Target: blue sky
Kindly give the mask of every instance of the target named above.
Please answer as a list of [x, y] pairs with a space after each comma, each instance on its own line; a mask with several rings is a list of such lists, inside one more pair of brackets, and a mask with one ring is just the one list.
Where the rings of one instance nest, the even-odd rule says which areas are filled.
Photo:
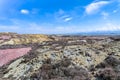
[[101, 31], [109, 31], [120, 30], [120, 0], [0, 0], [0, 32], [8, 32], [27, 33], [41, 33], [45, 34], [64, 33], [75, 33], [82, 32]]

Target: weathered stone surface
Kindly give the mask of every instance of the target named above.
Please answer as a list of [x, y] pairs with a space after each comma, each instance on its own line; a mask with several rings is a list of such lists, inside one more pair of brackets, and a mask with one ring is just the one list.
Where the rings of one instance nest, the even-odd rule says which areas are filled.
[[48, 37], [48, 36], [40, 34], [21, 34], [21, 35], [13, 33], [6, 33], [2, 34], [1, 32], [0, 36], [0, 40], [5, 40], [1, 42], [0, 41], [0, 46], [5, 45], [11, 45], [22, 44], [35, 43], [40, 43], [44, 41], [50, 41], [53, 40]]
[[[117, 41], [112, 39], [107, 36], [99, 36], [101, 37], [95, 36], [52, 36], [46, 37], [38, 35], [20, 35], [21, 39], [20, 37], [19, 39], [17, 33], [16, 36], [11, 36], [15, 38], [13, 38], [8, 41], [4, 42], [4, 44], [22, 44], [20, 45], [11, 45], [7, 47], [6, 46], [1, 46], [0, 51], [1, 52], [5, 54], [11, 54], [12, 58], [14, 58], [12, 54], [13, 53], [12, 51], [15, 51], [15, 53], [22, 54], [19, 50], [24, 48], [26, 50], [26, 47], [28, 47], [30, 51], [23, 56], [15, 60], [8, 64], [7, 64], [0, 68], [0, 79], [7, 79], [11, 78], [11, 80], [19, 80], [17, 79], [24, 80], [98, 80], [119, 80], [120, 78], [120, 42], [118, 39]], [[45, 42], [41, 42], [42, 39]], [[16, 48], [17, 46], [18, 50], [14, 48]], [[22, 53], [26, 52], [24, 51], [22, 52]], [[33, 43], [35, 42], [36, 44]]]

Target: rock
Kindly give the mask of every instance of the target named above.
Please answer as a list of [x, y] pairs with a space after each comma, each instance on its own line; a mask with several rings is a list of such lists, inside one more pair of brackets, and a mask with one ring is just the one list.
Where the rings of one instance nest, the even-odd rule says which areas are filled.
[[108, 56], [105, 60], [109, 65], [113, 67], [119, 65], [120, 64], [120, 60], [118, 59], [114, 56]]
[[110, 38], [107, 36], [79, 36], [59, 36], [53, 35], [55, 36], [50, 36], [35, 34], [21, 34], [23, 35], [15, 34], [10, 34], [8, 35], [12, 37], [11, 38], [6, 40], [1, 41], [0, 45], [0, 54], [2, 57], [0, 58], [1, 62], [0, 63], [2, 64], [0, 68], [0, 79], [2, 80], [6, 79], [17, 80], [45, 80], [98, 80], [119, 80], [120, 63], [120, 59], [119, 55], [120, 51], [120, 41], [118, 40], [114, 40]]
[[120, 41], [120, 36], [113, 36], [109, 38], [112, 39], [115, 41]]
[[97, 75], [98, 79], [103, 80], [101, 79], [106, 80], [118, 80], [115, 72], [112, 68], [106, 68], [104, 69], [99, 71]]
[[[8, 44], [12, 45], [21, 44], [36, 43], [40, 43], [44, 41], [52, 41], [52, 39], [45, 35], [37, 34], [23, 34], [21, 35], [17, 34], [13, 34], [8, 36], [4, 35], [6, 36], [1, 36], [0, 39], [6, 40], [8, 41], [4, 41], [4, 42], [0, 44], [1, 46], [4, 45], [10, 45]], [[8, 35], [8, 34], [7, 33], [7, 35]]]

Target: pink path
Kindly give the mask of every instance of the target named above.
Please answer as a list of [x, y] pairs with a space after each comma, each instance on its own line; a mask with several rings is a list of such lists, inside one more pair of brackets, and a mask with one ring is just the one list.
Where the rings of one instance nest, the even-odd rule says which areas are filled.
[[31, 49], [31, 47], [27, 47], [29, 48], [22, 48], [14, 49], [10, 49], [0, 50], [0, 66], [2, 66], [17, 58], [22, 56], [28, 53]]

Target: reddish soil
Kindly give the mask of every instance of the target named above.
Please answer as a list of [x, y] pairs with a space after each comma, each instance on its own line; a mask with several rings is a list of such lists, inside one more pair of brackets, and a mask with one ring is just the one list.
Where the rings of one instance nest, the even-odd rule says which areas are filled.
[[26, 47], [28, 48], [22, 48], [14, 49], [10, 49], [0, 50], [0, 66], [2, 66], [17, 58], [18, 58], [28, 53], [31, 49], [31, 47]]
[[8, 40], [12, 37], [10, 36], [0, 36], [0, 39], [3, 40]]

